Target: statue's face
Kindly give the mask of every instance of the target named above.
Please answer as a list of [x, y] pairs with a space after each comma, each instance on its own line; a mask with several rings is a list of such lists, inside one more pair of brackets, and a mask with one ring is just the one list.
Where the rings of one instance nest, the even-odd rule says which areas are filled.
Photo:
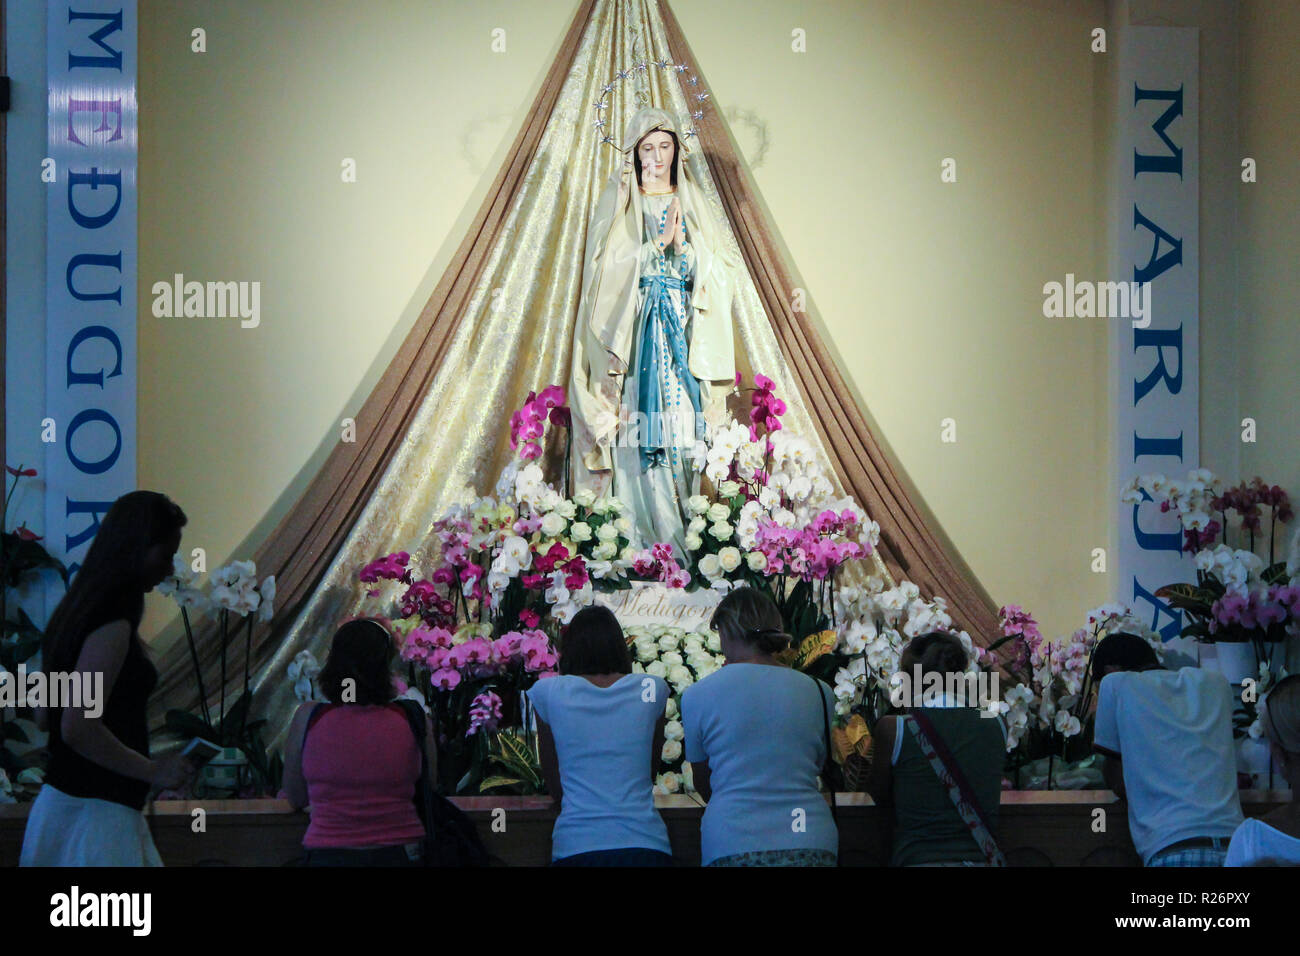
[[668, 132], [654, 131], [645, 136], [640, 142], [637, 149], [639, 161], [641, 165], [643, 178], [656, 179], [667, 179], [674, 156], [674, 145], [673, 138]]

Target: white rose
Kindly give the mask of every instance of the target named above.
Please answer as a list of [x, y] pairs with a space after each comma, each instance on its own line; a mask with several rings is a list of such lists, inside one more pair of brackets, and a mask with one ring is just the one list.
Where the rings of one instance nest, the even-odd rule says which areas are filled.
[[546, 514], [542, 520], [540, 529], [545, 537], [555, 538], [562, 534], [567, 526], [567, 522], [563, 516], [557, 511], [553, 511]]
[[708, 510], [707, 515], [710, 520], [715, 523], [723, 523], [728, 521], [730, 517], [730, 510], [729, 506], [720, 502], [712, 505]]
[[619, 535], [618, 529], [611, 523], [606, 522], [599, 527], [596, 532], [597, 539], [602, 542], [615, 542]]
[[666, 633], [658, 638], [657, 644], [661, 651], [675, 651], [680, 647], [681, 641], [681, 637], [673, 633]]
[[711, 580], [720, 576], [722, 571], [719, 555], [715, 554], [708, 554], [701, 558], [698, 566], [701, 573], [707, 578]]
[[593, 551], [593, 556], [596, 561], [603, 562], [612, 560], [617, 553], [617, 547], [615, 543], [611, 542], [606, 542], [598, 545]]
[[717, 556], [724, 572], [730, 572], [736, 570], [740, 565], [742, 558], [740, 551], [734, 546], [723, 547]]
[[691, 519], [687, 526], [687, 533], [699, 534], [703, 532], [707, 525], [706, 519], [697, 515]]
[[720, 635], [715, 631], [710, 631], [706, 640], [706, 645], [710, 651], [716, 654], [721, 652]]
[[686, 664], [694, 671], [698, 674], [702, 672], [710, 670], [713, 666], [713, 656], [708, 651], [701, 648], [699, 650], [687, 653]]
[[[573, 496], [573, 500], [576, 505], [586, 508], [591, 507], [596, 498], [595, 492], [589, 488], [584, 488], [577, 490]], [[539, 478], [540, 476], [540, 468], [539, 470]]]
[[684, 664], [683, 656], [678, 651], [666, 651], [661, 654], [659, 659], [668, 667], [671, 673], [672, 668]]
[[688, 533], [685, 538], [685, 547], [690, 551], [698, 551], [703, 545], [703, 541], [699, 534], [692, 533]]
[[712, 524], [709, 528], [709, 534], [719, 541], [727, 541], [733, 536], [733, 529], [731, 525], [725, 521]]
[[670, 721], [675, 720], [680, 712], [675, 698], [670, 698], [667, 702], [665, 713], [666, 718]]
[[631, 519], [621, 516], [613, 521], [614, 526], [622, 534], [626, 536], [630, 534], [633, 525]]
[[694, 495], [689, 498], [687, 504], [688, 511], [694, 515], [701, 515], [709, 511], [710, 504], [707, 498], [702, 495]]
[[675, 773], [669, 772], [658, 776], [655, 787], [660, 793], [667, 794], [677, 793], [681, 788], [680, 777]]
[[673, 686], [676, 691], [680, 693], [695, 682], [695, 678], [687, 667], [683, 665], [678, 665], [667, 670], [666, 678]]
[[738, 496], [741, 492], [741, 488], [738, 482], [732, 481], [724, 481], [719, 487], [719, 493], [724, 497], [730, 498]]
[[646, 664], [646, 673], [657, 677], [666, 678], [668, 673], [668, 667], [659, 660], [655, 660]]
[[663, 761], [670, 763], [674, 762], [682, 757], [683, 746], [681, 741], [677, 739], [666, 739], [662, 748], [661, 754]]
[[764, 553], [760, 551], [751, 551], [746, 556], [746, 561], [750, 571], [761, 572], [767, 567], [767, 559]]
[[644, 642], [638, 641], [634, 644], [637, 659], [643, 663], [648, 663], [657, 660], [659, 651], [657, 645], [652, 642]]
[[589, 525], [584, 522], [575, 522], [569, 529], [570, 536], [575, 543], [581, 543], [592, 539], [592, 531]]

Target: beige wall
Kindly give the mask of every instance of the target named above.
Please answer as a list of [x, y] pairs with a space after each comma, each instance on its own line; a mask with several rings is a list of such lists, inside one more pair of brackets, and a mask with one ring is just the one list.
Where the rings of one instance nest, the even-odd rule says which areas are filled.
[[[789, 3], [782, 0], [678, 1], [675, 11], [739, 143], [817, 316], [861, 400], [943, 528], [997, 602], [1033, 608], [1049, 634], [1073, 630], [1086, 609], [1109, 598], [1109, 582], [1088, 571], [1089, 551], [1107, 542], [1109, 506], [1105, 326], [1095, 321], [1042, 318], [1042, 284], [1067, 274], [1104, 279], [1108, 66], [1087, 50], [1087, 31], [1115, 16], [1115, 3], [984, 0]], [[192, 515], [186, 544], [206, 547], [211, 565], [247, 553], [294, 499], [409, 328], [472, 216], [577, 4], [572, 0], [447, 4], [416, 0], [315, 2], [307, 22], [298, 3], [141, 0], [140, 481], [171, 492]], [[257, 279], [263, 283], [262, 327], [243, 331], [234, 320], [154, 319], [149, 287], [177, 271], [199, 279]], [[1286, 333], [1279, 289], [1265, 305], [1274, 336]], [[1218, 441], [1237, 412], [1217, 403], [1208, 432]], [[340, 183], [341, 158], [356, 157], [360, 182]], [[208, 53], [189, 53], [189, 31], [207, 28]], [[958, 183], [939, 183], [942, 158], [957, 159]], [[940, 443], [940, 420], [956, 418], [958, 443]], [[492, 27], [507, 29], [507, 53], [488, 50]], [[790, 31], [806, 30], [808, 53], [791, 53]], [[1277, 117], [1262, 85], [1256, 114]], [[1225, 376], [1206, 353], [1202, 381]], [[146, 635], [163, 624], [160, 606], [146, 624]], [[1282, 72], [1284, 44], [1277, 42], [1272, 69]], [[1260, 216], [1286, 215], [1265, 201]]]
[[1300, 211], [1300, 128], [1294, 118], [1300, 114], [1300, 80], [1295, 71], [1296, 38], [1300, 35], [1300, 6], [1288, 0], [1248, 0], [1242, 3], [1240, 58], [1241, 92], [1241, 156], [1257, 160], [1260, 180], [1252, 185], [1234, 183], [1240, 194], [1240, 223], [1241, 227], [1239, 325], [1240, 418], [1253, 417], [1258, 424], [1258, 442], [1241, 446], [1243, 472], [1248, 478], [1257, 474], [1288, 489], [1294, 499], [1300, 495], [1300, 428], [1297, 424], [1297, 410], [1300, 406], [1300, 333], [1297, 316], [1300, 305], [1300, 291], [1297, 287], [1297, 215]]

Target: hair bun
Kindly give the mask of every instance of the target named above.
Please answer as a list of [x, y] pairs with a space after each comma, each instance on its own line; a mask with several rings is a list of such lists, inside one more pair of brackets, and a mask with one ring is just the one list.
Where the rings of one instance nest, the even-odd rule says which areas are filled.
[[745, 633], [746, 640], [755, 645], [761, 650], [768, 653], [780, 651], [790, 644], [792, 638], [779, 627], [769, 626], [751, 628]]

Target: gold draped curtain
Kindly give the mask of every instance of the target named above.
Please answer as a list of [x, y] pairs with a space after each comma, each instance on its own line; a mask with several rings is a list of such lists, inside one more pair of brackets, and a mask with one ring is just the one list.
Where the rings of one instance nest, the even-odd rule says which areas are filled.
[[[653, 68], [614, 87], [606, 117], [616, 137], [636, 108], [652, 104], [689, 116], [688, 92], [709, 88], [670, 9], [659, 0], [583, 0], [526, 119], [467, 234], [403, 344], [356, 417], [356, 442], [337, 444], [303, 494], [253, 556], [260, 574], [275, 573], [278, 593], [274, 618], [253, 633], [255, 712], [268, 718], [277, 744], [297, 703], [285, 670], [304, 648], [323, 661], [337, 623], [361, 611], [365, 593], [355, 577], [362, 564], [395, 550], [408, 550], [419, 562], [433, 521], [455, 502], [490, 492], [511, 455], [506, 419], [532, 391], [567, 382], [587, 226], [601, 187], [619, 158], [593, 126], [593, 105], [618, 70], [662, 58], [691, 65], [687, 74]], [[738, 368], [749, 378], [756, 370], [771, 377], [789, 406], [785, 426], [813, 442], [840, 493], [852, 495], [882, 527], [882, 545], [872, 569], [890, 579], [909, 578], [927, 595], [944, 595], [954, 618], [982, 645], [996, 635], [994, 605], [964, 565], [936, 535], [867, 424], [807, 315], [791, 311], [793, 282], [713, 100], [696, 126], [700, 136], [694, 171], [748, 265], [734, 302]], [[180, 641], [162, 659], [155, 717], [172, 707], [195, 711], [198, 697], [188, 647]], [[216, 698], [218, 639], [207, 621], [196, 630], [206, 686]], [[551, 475], [560, 474], [555, 449], [550, 449]], [[240, 692], [233, 673], [227, 694]]]

